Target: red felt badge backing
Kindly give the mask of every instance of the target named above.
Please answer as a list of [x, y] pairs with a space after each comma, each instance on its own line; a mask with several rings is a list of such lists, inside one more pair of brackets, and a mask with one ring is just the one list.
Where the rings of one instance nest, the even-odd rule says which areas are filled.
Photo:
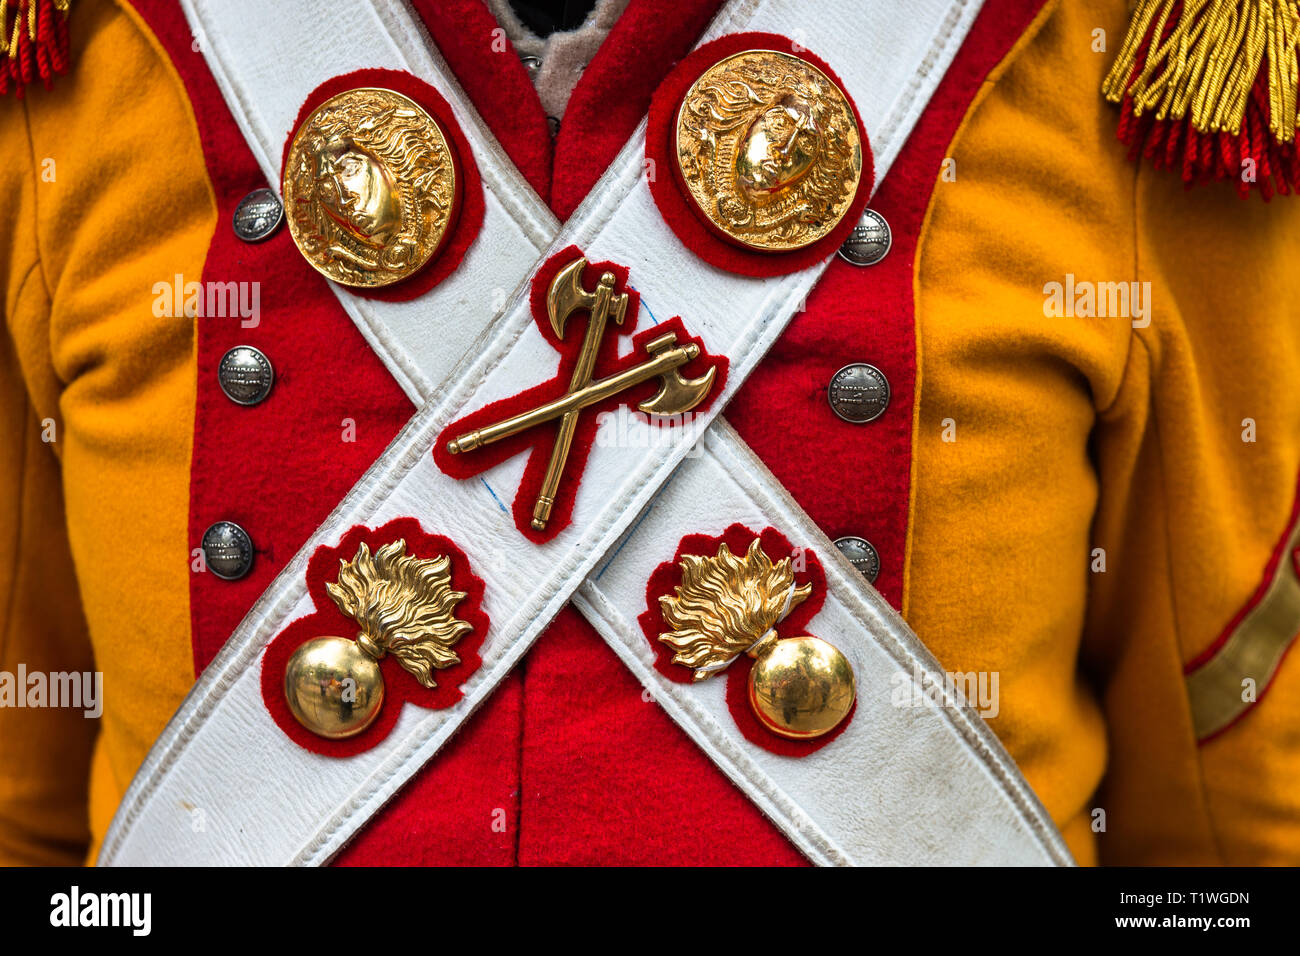
[[[533, 279], [530, 300], [533, 317], [544, 339], [561, 354], [556, 377], [508, 398], [494, 402], [450, 424], [439, 436], [432, 453], [440, 470], [458, 479], [470, 478], [527, 450], [530, 455], [521, 484], [513, 503], [512, 513], [517, 527], [530, 540], [540, 543], [550, 540], [571, 523], [574, 502], [597, 430], [599, 415], [625, 405], [631, 408], [655, 394], [657, 378], [588, 407], [579, 414], [569, 455], [546, 530], [538, 531], [531, 526], [533, 508], [544, 478], [559, 425], [557, 420], [540, 425], [488, 446], [454, 455], [446, 451], [449, 442], [464, 433], [526, 411], [567, 393], [586, 326], [570, 317], [564, 343], [559, 340], [551, 326], [545, 303], [549, 286], [559, 270], [583, 254], [573, 245], [551, 256]], [[691, 336], [678, 316], [633, 335], [631, 354], [618, 358], [617, 336], [635, 333], [640, 301], [638, 293], [628, 285], [628, 269], [612, 262], [588, 263], [583, 273], [583, 288], [594, 290], [603, 271], [615, 274], [615, 294], [626, 291], [629, 299], [622, 325], [609, 322], [599, 350], [592, 380], [615, 374], [647, 360], [646, 343], [669, 331], [677, 333], [677, 345], [695, 343], [701, 354], [679, 369], [688, 378], [701, 376], [716, 367], [715, 382], [709, 395], [693, 412], [702, 412], [714, 402], [724, 387], [728, 365], [726, 357], [710, 356], [699, 338]], [[673, 421], [632, 412], [647, 420], [674, 427]]]
[[677, 113], [684, 94], [705, 71], [724, 58], [747, 50], [765, 49], [792, 54], [816, 66], [844, 92], [845, 85], [827, 64], [787, 37], [757, 32], [731, 34], [702, 46], [685, 58], [665, 79], [652, 98], [647, 122], [646, 155], [655, 174], [649, 177], [650, 190], [666, 223], [691, 251], [709, 264], [733, 273], [757, 277], [781, 275], [807, 268], [835, 253], [858, 222], [871, 195], [874, 182], [873, 158], [865, 127], [852, 99], [845, 93], [860, 132], [862, 147], [862, 172], [853, 202], [840, 223], [823, 238], [802, 249], [776, 253], [745, 249], [725, 240], [712, 224], [700, 214], [679, 176], [674, 144]]
[[[661, 563], [650, 576], [646, 588], [647, 608], [637, 619], [655, 654], [655, 668], [673, 682], [689, 684], [694, 682], [692, 669], [673, 662], [674, 651], [658, 637], [668, 629], [662, 617], [660, 598], [672, 594], [681, 583], [680, 562], [685, 555], [714, 556], [723, 542], [737, 556], [745, 554], [754, 538], [758, 536], [764, 551], [774, 563], [788, 557], [793, 559], [797, 584], [812, 584], [812, 593], [775, 627], [781, 639], [807, 634], [807, 625], [821, 608], [826, 592], [825, 574], [816, 554], [810, 549], [798, 549], [780, 532], [770, 526], [757, 534], [742, 524], [734, 523], [718, 536], [696, 534], [684, 536], [671, 560]], [[748, 679], [754, 660], [742, 654], [732, 662], [726, 670], [728, 708], [743, 736], [752, 743], [776, 754], [794, 757], [804, 756], [821, 748], [843, 732], [853, 718], [857, 705], [833, 731], [816, 739], [800, 741], [784, 738], [769, 731], [758, 721], [748, 702]]]
[[[292, 623], [269, 644], [262, 660], [261, 687], [264, 703], [279, 727], [295, 742], [306, 749], [330, 756], [345, 757], [366, 751], [388, 735], [407, 701], [428, 709], [443, 709], [456, 703], [463, 696], [459, 688], [482, 664], [478, 652], [491, 624], [481, 605], [485, 584], [473, 573], [466, 555], [450, 538], [426, 533], [417, 520], [402, 517], [373, 530], [355, 525], [336, 546], [317, 548], [308, 564], [307, 585], [317, 611]], [[337, 579], [340, 561], [352, 561], [362, 541], [373, 551], [397, 539], [406, 540], [406, 553], [426, 560], [444, 554], [450, 557], [451, 587], [468, 594], [455, 608], [456, 616], [474, 628], [454, 645], [461, 663], [435, 673], [436, 688], [425, 688], [389, 654], [379, 662], [385, 688], [384, 703], [374, 722], [362, 734], [343, 740], [331, 740], [309, 732], [294, 719], [285, 700], [283, 687], [287, 661], [302, 644], [319, 637], [334, 636], [353, 638], [359, 629], [355, 621], [340, 612], [326, 591], [326, 583]]]
[[433, 288], [456, 269], [481, 228], [485, 208], [481, 181], [470, 147], [445, 99], [431, 86], [406, 72], [382, 69], [366, 69], [330, 78], [310, 93], [293, 123], [293, 129], [286, 141], [282, 158], [282, 177], [290, 146], [297, 131], [312, 112], [332, 97], [349, 90], [364, 87], [388, 89], [406, 96], [417, 103], [438, 123], [450, 145], [456, 172], [456, 194], [451, 223], [439, 247], [422, 268], [410, 277], [392, 285], [372, 289], [348, 287], [354, 295], [385, 301], [405, 301], [418, 297]]

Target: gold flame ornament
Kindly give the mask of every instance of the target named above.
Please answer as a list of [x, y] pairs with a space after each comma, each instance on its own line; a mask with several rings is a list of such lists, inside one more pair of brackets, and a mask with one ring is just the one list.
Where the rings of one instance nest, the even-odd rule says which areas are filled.
[[683, 579], [673, 595], [660, 596], [661, 616], [670, 629], [658, 638], [675, 651], [673, 662], [692, 668], [697, 682], [722, 671], [743, 652], [756, 660], [749, 674], [748, 698], [758, 721], [775, 734], [796, 740], [811, 739], [831, 731], [848, 715], [855, 701], [855, 679], [849, 660], [833, 645], [809, 635], [780, 639], [774, 627], [811, 594], [812, 585], [797, 586], [789, 557], [773, 563], [755, 537], [743, 558], [737, 558], [723, 542], [714, 557], [687, 555], [679, 561]]
[[832, 231], [852, 205], [862, 173], [861, 135], [848, 97], [830, 78], [806, 60], [773, 50], [749, 50], [724, 58], [704, 72], [685, 94], [676, 117], [675, 148], [678, 171], [699, 214], [732, 243], [764, 252], [784, 252], [807, 247]]
[[388, 652], [425, 688], [437, 687], [433, 672], [461, 662], [452, 646], [473, 628], [471, 624], [455, 617], [454, 608], [468, 593], [451, 589], [449, 556], [422, 559], [406, 554], [406, 542], [402, 538], [381, 547], [373, 554], [363, 541], [351, 562], [341, 560], [338, 580], [325, 586], [336, 607], [362, 627], [355, 640], [331, 635], [314, 639], [298, 648], [287, 663], [284, 690], [288, 706], [295, 719], [309, 731], [329, 739], [344, 739], [362, 733], [376, 718], [384, 700], [384, 682], [378, 663]]

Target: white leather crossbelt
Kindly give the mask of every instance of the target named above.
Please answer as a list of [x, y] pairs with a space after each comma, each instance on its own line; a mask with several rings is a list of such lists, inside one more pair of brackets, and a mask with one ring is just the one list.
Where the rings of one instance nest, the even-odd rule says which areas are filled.
[[[278, 181], [278, 151], [306, 94], [332, 75], [370, 66], [405, 69], [434, 85], [452, 105], [483, 177], [488, 205], [482, 232], [452, 277], [421, 298], [400, 305], [363, 300], [336, 286], [341, 302], [403, 387], [422, 404], [418, 413], [262, 596], [206, 671], [156, 744], [124, 799], [104, 842], [100, 864], [318, 864], [326, 862], [455, 733], [570, 598], [673, 718], [735, 783], [815, 863], [1069, 863], [1069, 855], [1050, 820], [999, 743], [973, 710], [949, 693], [937, 707], [901, 708], [891, 701], [896, 678], [943, 685], [942, 670], [898, 616], [848, 564], [716, 413], [783, 330], [826, 264], [777, 278], [751, 279], [715, 270], [687, 254], [658, 213], [643, 175], [644, 121], [571, 220], [559, 228], [486, 130], [414, 17], [402, 4], [336, 4], [299, 0], [267, 10], [253, 0], [184, 0], [222, 90], [270, 181]], [[442, 429], [465, 414], [554, 375], [555, 355], [534, 325], [524, 284], [495, 319], [485, 307], [494, 285], [518, 286], [551, 254], [570, 245], [632, 269], [632, 283], [657, 315], [679, 315], [712, 355], [726, 355], [731, 363], [720, 401], [681, 428], [657, 434], [655, 441], [595, 444], [567, 526], [545, 545], [526, 541], [491, 491], [519, 487], [524, 458], [508, 459], [474, 482], [457, 481], [436, 468], [429, 451]], [[281, 732], [263, 705], [258, 670], [264, 649], [291, 622], [313, 611], [304, 576], [310, 555], [357, 525], [371, 526], [415, 516], [427, 530], [454, 537], [485, 584], [484, 608], [493, 623], [460, 703], [439, 712], [406, 707], [387, 738], [362, 754], [340, 759], [303, 750]], [[826, 595], [810, 629], [834, 635], [857, 675], [858, 709], [840, 737], [802, 758], [781, 757], [747, 741], [729, 715], [721, 681], [685, 685], [664, 679], [637, 624], [648, 577], [686, 534], [717, 535], [734, 522], [775, 530], [817, 554], [826, 572]], [[978, 2], [919, 0], [906, 7], [836, 0], [802, 23], [800, 41], [833, 65], [859, 108], [882, 179], [974, 19]], [[724, 8], [703, 40], [739, 31], [787, 32], [801, 5], [790, 0], [738, 0]], [[291, 22], [301, 59], [279, 57], [277, 34]], [[185, 805], [207, 808], [207, 830], [195, 835]], [[348, 42], [317, 53], [333, 36]]]

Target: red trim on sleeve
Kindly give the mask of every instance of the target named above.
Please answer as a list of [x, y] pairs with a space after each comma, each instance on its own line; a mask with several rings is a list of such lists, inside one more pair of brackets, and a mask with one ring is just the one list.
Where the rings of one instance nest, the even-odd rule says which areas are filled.
[[[1298, 485], [1290, 516], [1285, 529], [1276, 544], [1264, 569], [1259, 585], [1244, 605], [1238, 610], [1212, 643], [1188, 662], [1183, 671], [1185, 677], [1208, 665], [1223, 649], [1249, 613], [1259, 605], [1279, 574], [1288, 573], [1300, 575], [1300, 548], [1289, 549], [1288, 544], [1300, 519], [1300, 485]], [[1257, 689], [1255, 700], [1248, 703], [1229, 723], [1198, 740], [1198, 745], [1202, 746], [1226, 732], [1247, 716], [1262, 700], [1275, 681], [1287, 654], [1292, 650], [1300, 633], [1300, 625], [1279, 658], [1277, 666], [1265, 684]]]

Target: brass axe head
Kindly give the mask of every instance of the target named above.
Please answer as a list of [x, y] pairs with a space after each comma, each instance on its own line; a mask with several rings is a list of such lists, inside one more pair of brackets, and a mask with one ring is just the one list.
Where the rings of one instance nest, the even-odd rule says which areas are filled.
[[[691, 379], [682, 376], [679, 368], [673, 368], [659, 376], [661, 386], [654, 396], [638, 404], [638, 408], [645, 413], [664, 416], [683, 414], [697, 406], [707, 397], [713, 386], [716, 370], [714, 365], [705, 375]], [[658, 354], [675, 345], [676, 339], [674, 333], [668, 333], [647, 344], [647, 350], [652, 354]], [[682, 347], [688, 361], [698, 356], [700, 348], [692, 342]]]
[[[588, 292], [582, 287], [582, 276], [587, 263], [586, 259], [580, 257], [561, 269], [551, 282], [547, 296], [547, 310], [551, 325], [557, 336], [563, 340], [568, 318], [575, 312], [584, 310], [590, 313], [595, 307], [598, 300], [598, 291]], [[610, 295], [609, 314], [618, 325], [622, 323], [627, 303], [627, 296], [625, 292], [617, 296]], [[614, 274], [606, 272], [601, 277], [601, 284], [612, 290], [615, 280]]]

